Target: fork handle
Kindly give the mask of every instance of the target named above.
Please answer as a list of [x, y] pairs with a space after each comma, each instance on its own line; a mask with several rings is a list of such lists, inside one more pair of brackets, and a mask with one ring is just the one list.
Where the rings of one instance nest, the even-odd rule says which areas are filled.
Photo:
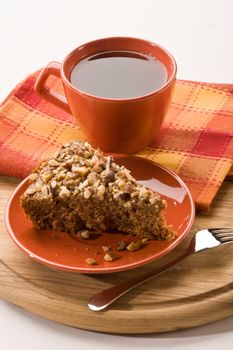
[[100, 311], [105, 309], [123, 295], [137, 286], [150, 279], [153, 277], [158, 275], [169, 269], [169, 268], [174, 266], [187, 257], [193, 253], [188, 250], [185, 253], [168, 263], [159, 268], [157, 268], [147, 273], [134, 278], [104, 290], [96, 294], [89, 299], [88, 306], [92, 311]]

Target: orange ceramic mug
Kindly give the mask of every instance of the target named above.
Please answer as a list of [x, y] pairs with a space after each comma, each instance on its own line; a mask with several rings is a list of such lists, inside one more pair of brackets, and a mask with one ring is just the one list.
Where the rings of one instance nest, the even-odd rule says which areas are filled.
[[[169, 104], [176, 77], [176, 63], [171, 54], [161, 47], [153, 43], [141, 39], [124, 37], [114, 37], [96, 40], [83, 45], [71, 52], [65, 59], [62, 64], [55, 62], [49, 63], [47, 67], [43, 69], [38, 78], [35, 85], [35, 91], [41, 97], [74, 116], [84, 132], [88, 141], [94, 146], [99, 148], [106, 152], [119, 153], [135, 153], [145, 148], [155, 138], [159, 131]], [[71, 83], [70, 78], [72, 70], [77, 63], [87, 57], [102, 52], [119, 50], [122, 51], [131, 51], [148, 54], [162, 62], [167, 71], [167, 80], [161, 88], [146, 95], [132, 98], [123, 99], [118, 99], [104, 98], [92, 95], [80, 90]], [[64, 88], [65, 96], [60, 95], [51, 89], [46, 85], [46, 80], [51, 74], [61, 78]]]

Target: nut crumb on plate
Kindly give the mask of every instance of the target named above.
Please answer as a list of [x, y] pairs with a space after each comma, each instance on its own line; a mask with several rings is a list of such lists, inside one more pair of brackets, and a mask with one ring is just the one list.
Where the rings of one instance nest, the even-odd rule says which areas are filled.
[[90, 239], [90, 232], [87, 230], [82, 231], [80, 233], [80, 237], [86, 240]]
[[134, 251], [139, 250], [141, 247], [142, 246], [141, 241], [134, 241], [132, 242], [128, 245], [126, 249], [131, 252]]
[[94, 266], [92, 265], [97, 265], [97, 261], [95, 259], [91, 258], [87, 258], [86, 260], [85, 258], [85, 262], [89, 265]]
[[104, 256], [104, 260], [108, 262], [114, 261], [118, 259], [119, 257], [119, 256], [111, 252], [107, 252]]
[[117, 245], [116, 249], [119, 251], [125, 250], [127, 247], [129, 243], [125, 241], [121, 241], [117, 243]]
[[103, 251], [106, 252], [110, 251], [111, 250], [111, 246], [102, 246]]

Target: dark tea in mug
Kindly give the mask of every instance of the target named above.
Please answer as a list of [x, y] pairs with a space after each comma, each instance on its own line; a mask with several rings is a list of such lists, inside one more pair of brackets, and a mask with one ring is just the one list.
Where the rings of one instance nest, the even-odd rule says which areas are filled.
[[[156, 140], [170, 103], [176, 80], [176, 63], [173, 57], [167, 50], [156, 44], [146, 40], [127, 37], [112, 37], [95, 40], [81, 45], [68, 54], [62, 63], [56, 62], [50, 62], [42, 71], [35, 82], [35, 90], [38, 95], [73, 116], [84, 133], [85, 139], [95, 147], [107, 153], [118, 153], [127, 154], [139, 152]], [[49, 76], [55, 76], [61, 80], [64, 90], [64, 95], [58, 92], [46, 83]]]
[[168, 74], [164, 64], [154, 57], [150, 55], [138, 52], [130, 51], [105, 51], [85, 58], [76, 64], [72, 70], [70, 77], [70, 80], [73, 86], [85, 93], [102, 98], [117, 99], [122, 99], [135, 98], [153, 93], [162, 87], [167, 82]]

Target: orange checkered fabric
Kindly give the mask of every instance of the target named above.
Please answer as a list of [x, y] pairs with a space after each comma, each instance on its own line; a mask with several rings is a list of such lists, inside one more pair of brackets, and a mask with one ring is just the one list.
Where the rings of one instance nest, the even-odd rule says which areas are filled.
[[[189, 81], [177, 81], [173, 99], [158, 138], [153, 141], [151, 145], [138, 155], [152, 160], [169, 168], [174, 171], [182, 178], [189, 188], [198, 209], [208, 210], [215, 195], [226, 177], [232, 178], [233, 174], [232, 168], [233, 160], [233, 85], [221, 84], [216, 85]], [[75, 125], [73, 117], [36, 96], [33, 89], [37, 73], [29, 76], [14, 89], [1, 105], [0, 110], [0, 174], [25, 178], [41, 160], [51, 155], [64, 143], [74, 139], [86, 139], [78, 125]], [[62, 86], [59, 78], [53, 77], [49, 80], [52, 88], [62, 93]]]

